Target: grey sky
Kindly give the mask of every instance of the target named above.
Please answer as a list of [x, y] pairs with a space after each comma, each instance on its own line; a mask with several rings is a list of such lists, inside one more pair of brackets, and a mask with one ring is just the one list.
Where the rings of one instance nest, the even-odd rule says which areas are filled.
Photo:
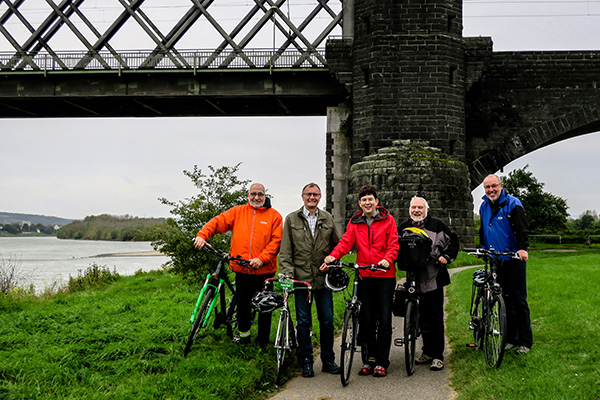
[[[41, 214], [75, 219], [103, 213], [149, 217], [168, 216], [169, 208], [159, 204], [158, 197], [178, 200], [195, 194], [195, 188], [181, 171], [192, 169], [195, 164], [208, 173], [207, 166], [233, 165], [241, 161], [240, 178], [263, 182], [274, 197], [273, 204], [284, 216], [301, 205], [300, 191], [304, 184], [313, 180], [325, 188], [325, 117], [301, 118], [208, 118], [118, 119], [0, 120], [0, 211]], [[495, 51], [518, 50], [600, 50], [600, 4], [582, 2], [512, 3], [464, 1], [464, 36], [492, 36]], [[595, 133], [556, 144], [539, 150], [512, 163], [504, 169], [505, 173], [528, 164], [534, 175], [545, 184], [545, 190], [567, 199], [571, 214], [577, 216], [587, 209], [600, 210], [598, 185], [592, 183], [599, 164], [597, 154], [600, 147], [600, 134]], [[475, 207], [479, 205], [483, 191], [479, 188], [473, 192]]]

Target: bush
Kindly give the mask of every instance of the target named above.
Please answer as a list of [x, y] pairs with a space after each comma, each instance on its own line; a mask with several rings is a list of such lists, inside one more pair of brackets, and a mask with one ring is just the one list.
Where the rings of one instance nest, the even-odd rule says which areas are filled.
[[94, 263], [92, 263], [87, 269], [74, 278], [70, 276], [67, 284], [66, 291], [70, 293], [80, 292], [87, 289], [101, 286], [115, 281], [121, 277], [115, 270], [112, 272], [105, 266], [100, 266]]
[[[172, 258], [167, 264], [176, 273], [197, 279], [204, 279], [212, 263], [206, 254], [197, 250], [193, 245], [193, 239], [204, 224], [217, 215], [232, 207], [247, 203], [247, 188], [248, 180], [242, 181], [236, 175], [240, 165], [239, 163], [233, 167], [224, 166], [218, 169], [208, 166], [211, 173], [208, 177], [195, 165], [192, 172], [184, 170], [184, 174], [190, 178], [200, 193], [196, 196], [175, 202], [163, 198], [159, 199], [163, 204], [173, 207], [170, 213], [176, 217], [167, 219], [166, 224], [154, 227], [151, 233], [153, 248]], [[209, 243], [214, 247], [229, 252], [230, 235], [225, 234], [219, 234], [209, 238]]]
[[16, 294], [24, 294], [33, 293], [33, 286], [26, 287], [22, 286], [26, 283], [27, 278], [21, 270], [21, 261], [11, 256], [6, 261], [0, 253], [0, 293], [7, 294], [11, 293]]

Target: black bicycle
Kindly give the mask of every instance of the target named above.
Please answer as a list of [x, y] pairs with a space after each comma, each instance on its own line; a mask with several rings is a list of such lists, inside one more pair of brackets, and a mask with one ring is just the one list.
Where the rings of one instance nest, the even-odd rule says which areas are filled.
[[[387, 271], [387, 269], [377, 265], [360, 266], [357, 264], [338, 261], [329, 265], [329, 271], [326, 277], [326, 286], [331, 290], [335, 292], [344, 292], [344, 296], [346, 303], [342, 333], [340, 363], [341, 374], [340, 374], [342, 386], [347, 386], [350, 379], [354, 354], [359, 345], [361, 348], [361, 353], [363, 364], [367, 364], [368, 354], [368, 347], [366, 343], [360, 340], [360, 320], [361, 302], [358, 298], [357, 294], [359, 283], [362, 279], [358, 271], [360, 269], [369, 269], [373, 271]], [[352, 296], [347, 289], [350, 281], [349, 275], [343, 269], [351, 270], [353, 274]]]
[[469, 330], [473, 330], [473, 343], [466, 345], [480, 350], [484, 348], [486, 361], [489, 365], [499, 369], [502, 362], [506, 340], [506, 309], [501, 287], [497, 281], [497, 264], [499, 256], [508, 256], [519, 259], [515, 252], [500, 252], [481, 248], [473, 249], [464, 248], [464, 251], [471, 255], [476, 255], [484, 260], [484, 269], [477, 270], [473, 275], [472, 293], [471, 297]]
[[[406, 281], [404, 287], [406, 292], [403, 297], [405, 302], [404, 315], [404, 327], [403, 338], [395, 339], [393, 343], [397, 346], [404, 347], [405, 351], [405, 365], [408, 376], [411, 376], [415, 370], [416, 343], [421, 334], [420, 323], [420, 309], [419, 311], [420, 297], [417, 288], [417, 275], [415, 271], [406, 271]], [[399, 295], [397, 290], [396, 295]]]
[[[227, 267], [232, 259], [240, 265], [250, 269], [249, 260], [244, 259], [239, 256], [233, 257], [226, 253], [216, 249], [207, 244], [201, 249], [204, 251], [219, 258], [217, 266], [213, 273], [207, 275], [204, 285], [200, 293], [190, 320], [192, 326], [184, 351], [184, 357], [189, 353], [200, 330], [208, 326], [214, 309], [215, 313], [213, 325], [215, 330], [225, 324], [228, 336], [234, 340], [238, 339], [236, 330], [237, 328], [237, 318], [236, 314], [237, 306], [237, 293], [235, 289], [235, 282], [232, 283], [228, 275], [229, 271]], [[227, 298], [225, 287], [229, 289], [232, 297]]]

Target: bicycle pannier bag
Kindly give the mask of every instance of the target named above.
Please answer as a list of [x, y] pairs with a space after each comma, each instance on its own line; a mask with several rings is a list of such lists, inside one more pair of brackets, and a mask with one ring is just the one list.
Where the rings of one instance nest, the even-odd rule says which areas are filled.
[[407, 271], [417, 270], [425, 266], [429, 258], [431, 251], [432, 241], [423, 230], [415, 228], [404, 228], [403, 235], [399, 238], [400, 246], [400, 250], [397, 262], [399, 269]]

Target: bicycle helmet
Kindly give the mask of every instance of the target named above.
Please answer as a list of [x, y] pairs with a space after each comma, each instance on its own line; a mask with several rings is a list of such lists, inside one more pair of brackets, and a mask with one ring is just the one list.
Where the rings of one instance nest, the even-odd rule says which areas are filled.
[[325, 286], [329, 289], [334, 292], [338, 292], [342, 291], [347, 288], [350, 280], [349, 275], [344, 271], [340, 268], [333, 268], [326, 274], [325, 281]]
[[428, 235], [424, 230], [414, 227], [408, 227], [403, 229], [403, 236], [416, 236], [414, 235], [420, 236], [426, 239], [430, 239]]
[[277, 309], [282, 307], [284, 300], [282, 295], [276, 292], [266, 290], [258, 293], [252, 298], [251, 303], [256, 310], [261, 313], [266, 313], [271, 312]]
[[483, 286], [485, 283], [487, 279], [487, 274], [486, 270], [482, 269], [478, 269], [480, 270], [476, 270], [473, 274], [473, 280], [476, 286]]

